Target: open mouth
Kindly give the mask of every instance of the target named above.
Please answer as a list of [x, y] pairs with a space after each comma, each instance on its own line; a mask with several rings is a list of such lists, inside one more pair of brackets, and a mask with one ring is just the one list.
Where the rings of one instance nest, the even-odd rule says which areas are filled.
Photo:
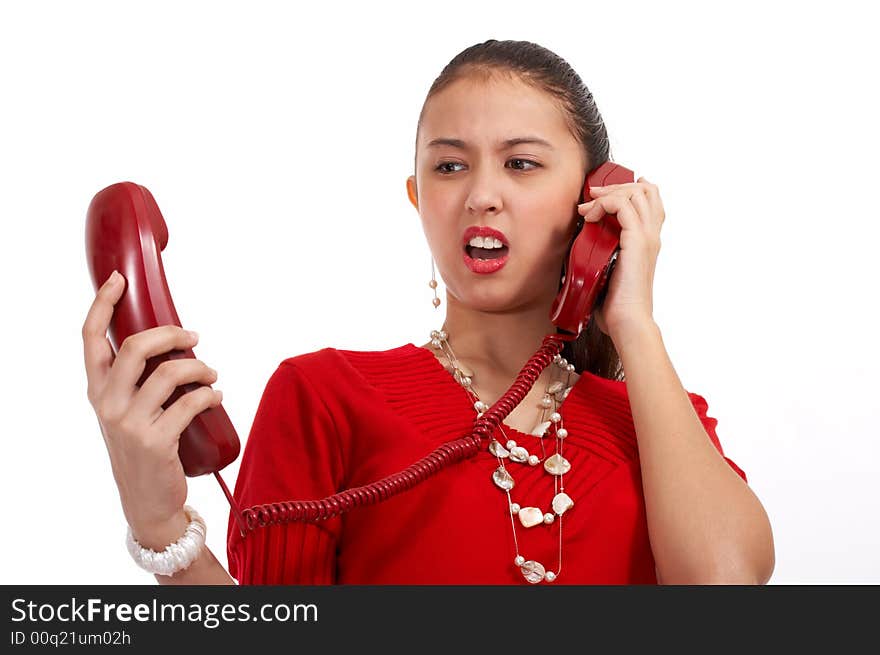
[[462, 255], [464, 265], [474, 273], [480, 275], [495, 273], [501, 270], [509, 260], [509, 248], [506, 238], [502, 232], [488, 226], [470, 226], [464, 232], [462, 237], [463, 249]]
[[465, 250], [468, 256], [476, 260], [487, 260], [498, 259], [508, 254], [509, 250], [507, 246], [502, 246], [498, 248], [484, 248], [466, 245]]

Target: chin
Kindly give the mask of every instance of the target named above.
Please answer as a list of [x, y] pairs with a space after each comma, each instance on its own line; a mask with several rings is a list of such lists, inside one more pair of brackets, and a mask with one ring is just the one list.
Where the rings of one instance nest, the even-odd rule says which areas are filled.
[[501, 313], [514, 311], [534, 303], [540, 295], [533, 289], [527, 290], [503, 289], [497, 287], [493, 289], [485, 289], [480, 291], [470, 290], [462, 296], [456, 296], [458, 303], [474, 310], [489, 313]]

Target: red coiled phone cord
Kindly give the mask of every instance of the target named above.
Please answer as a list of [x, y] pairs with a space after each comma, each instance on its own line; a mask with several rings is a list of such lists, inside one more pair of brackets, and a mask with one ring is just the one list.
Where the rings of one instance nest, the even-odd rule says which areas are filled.
[[411, 488], [443, 469], [467, 458], [475, 456], [482, 448], [483, 442], [491, 439], [497, 427], [524, 398], [542, 372], [562, 349], [564, 341], [571, 339], [559, 334], [552, 334], [544, 337], [541, 347], [524, 366], [511, 386], [493, 406], [475, 420], [472, 434], [443, 444], [405, 469], [372, 483], [340, 492], [320, 500], [286, 501], [257, 505], [241, 511], [218, 473], [214, 473], [231, 506], [243, 538], [257, 528], [296, 521], [315, 522], [331, 518], [359, 506], [374, 504]]

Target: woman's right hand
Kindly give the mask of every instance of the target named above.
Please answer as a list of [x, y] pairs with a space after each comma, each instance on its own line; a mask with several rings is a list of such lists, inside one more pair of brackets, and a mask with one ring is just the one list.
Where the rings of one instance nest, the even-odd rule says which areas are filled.
[[82, 328], [89, 400], [95, 410], [109, 455], [124, 514], [136, 540], [144, 547], [159, 551], [182, 536], [188, 523], [183, 509], [187, 495], [187, 482], [178, 454], [179, 436], [197, 414], [221, 403], [221, 392], [202, 386], [181, 396], [167, 410], [162, 407], [177, 387], [192, 382], [209, 385], [217, 380], [217, 373], [200, 360], [190, 358], [169, 360], [161, 363], [141, 386], [136, 386], [149, 358], [173, 350], [183, 350], [194, 346], [199, 338], [177, 326], [161, 326], [136, 333], [125, 339], [116, 356], [106, 335], [114, 309], [125, 288], [124, 278], [119, 273], [106, 281], [98, 291]]

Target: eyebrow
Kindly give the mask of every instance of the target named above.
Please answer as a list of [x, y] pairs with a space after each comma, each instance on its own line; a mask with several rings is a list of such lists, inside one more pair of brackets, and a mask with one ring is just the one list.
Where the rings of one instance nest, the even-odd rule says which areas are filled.
[[[547, 141], [538, 137], [532, 136], [525, 136], [523, 137], [516, 137], [502, 141], [499, 149], [503, 149], [522, 144], [536, 144], [545, 146], [553, 150], [553, 146]], [[469, 147], [467, 143], [459, 139], [442, 137], [433, 139], [427, 143], [427, 147], [446, 145], [466, 150]]]

